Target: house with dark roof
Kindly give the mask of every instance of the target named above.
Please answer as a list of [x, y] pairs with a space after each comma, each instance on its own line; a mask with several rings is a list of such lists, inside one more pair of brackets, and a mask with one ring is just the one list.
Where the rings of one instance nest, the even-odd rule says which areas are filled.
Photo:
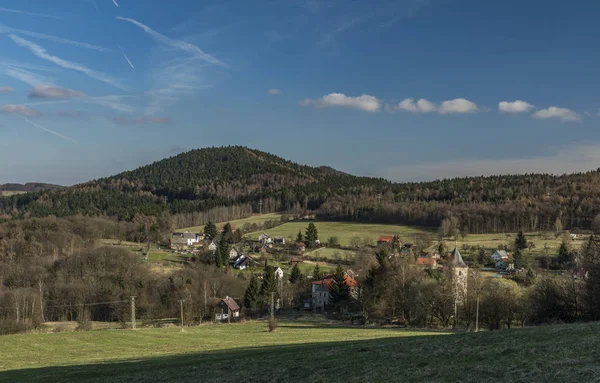
[[501, 261], [499, 260], [507, 259], [508, 261], [509, 255], [505, 250], [504, 250], [496, 250], [491, 256], [492, 259], [496, 262]]
[[226, 320], [231, 322], [231, 319], [236, 319], [240, 317], [240, 307], [234, 299], [228, 296], [227, 296], [217, 304], [215, 308], [215, 320], [220, 321]]
[[170, 239], [170, 245], [171, 249], [186, 249], [192, 246], [200, 245], [204, 237], [202, 233], [190, 233], [192, 232], [176, 232], [172, 233], [172, 237]]

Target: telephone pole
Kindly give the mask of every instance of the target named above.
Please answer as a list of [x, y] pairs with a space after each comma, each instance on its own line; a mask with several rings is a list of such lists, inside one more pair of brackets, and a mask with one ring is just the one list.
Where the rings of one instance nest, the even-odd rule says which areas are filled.
[[270, 307], [270, 318], [272, 324], [274, 320], [274, 297], [275, 293], [273, 292], [271, 292]]
[[479, 330], [479, 305], [480, 299], [479, 292], [479, 288], [477, 289], [476, 308], [476, 323], [475, 332], [478, 332]]
[[131, 321], [131, 325], [133, 330], [137, 329], [136, 328], [136, 324], [135, 305], [135, 296], [131, 296], [130, 299]]
[[259, 214], [262, 215], [262, 207], [264, 203], [262, 199], [260, 199], [258, 203], [259, 207]]
[[180, 304], [180, 308], [181, 326], [181, 332], [185, 331], [184, 330], [184, 323], [183, 308], [183, 304], [184, 300], [178, 300], [178, 301]]
[[382, 195], [383, 194], [379, 193], [376, 198], [377, 198], [378, 202], [378, 204], [381, 204]]

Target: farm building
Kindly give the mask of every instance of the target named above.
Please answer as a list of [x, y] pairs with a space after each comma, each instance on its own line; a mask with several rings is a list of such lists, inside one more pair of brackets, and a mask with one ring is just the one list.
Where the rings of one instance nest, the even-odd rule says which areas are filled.
[[240, 307], [234, 299], [228, 296], [227, 296], [219, 302], [215, 308], [215, 320], [221, 321], [226, 320], [230, 321], [233, 318], [239, 318], [240, 314]]

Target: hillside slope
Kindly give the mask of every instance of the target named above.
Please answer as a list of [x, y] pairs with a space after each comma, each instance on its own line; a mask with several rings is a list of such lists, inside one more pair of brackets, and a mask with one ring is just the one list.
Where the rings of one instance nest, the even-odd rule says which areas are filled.
[[283, 211], [299, 214], [314, 212], [322, 220], [353, 221], [439, 226], [443, 218], [453, 215], [459, 218], [461, 232], [471, 233], [529, 231], [555, 231], [565, 229], [591, 229], [595, 215], [600, 214], [600, 171], [564, 175], [532, 174], [461, 178], [419, 183], [393, 183], [383, 179], [353, 176], [325, 166], [313, 167], [297, 164], [268, 153], [239, 146], [194, 150], [110, 177], [92, 181], [66, 189], [26, 194], [0, 199], [0, 213], [35, 216], [84, 214], [116, 216], [129, 221], [137, 214], [152, 215], [168, 212], [184, 218], [179, 226], [192, 226], [204, 224], [196, 213], [224, 207], [231, 210], [222, 220], [241, 218], [252, 213]]
[[58, 185], [42, 183], [38, 183], [32, 182], [34, 183], [30, 183], [22, 184], [14, 183], [0, 184], [0, 192], [37, 192], [49, 190], [57, 190], [62, 189], [65, 187]]
[[323, 325], [308, 326], [300, 323], [284, 323], [276, 333], [267, 333], [265, 323], [247, 323], [189, 328], [183, 334], [177, 329], [163, 329], [128, 331], [102, 331], [40, 335], [16, 335], [2, 337], [4, 356], [0, 362], [0, 381], [55, 382], [242, 382], [382, 382], [386, 381], [437, 382], [586, 382], [597, 381], [600, 367], [597, 351], [600, 347], [599, 324], [562, 325], [488, 332], [447, 335], [426, 332], [372, 328], [339, 328]]

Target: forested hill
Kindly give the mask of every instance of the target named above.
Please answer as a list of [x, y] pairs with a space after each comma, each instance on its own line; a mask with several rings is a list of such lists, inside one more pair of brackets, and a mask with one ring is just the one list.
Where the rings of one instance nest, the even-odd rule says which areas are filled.
[[22, 184], [14, 183], [0, 184], [0, 192], [36, 192], [48, 190], [54, 190], [61, 189], [65, 188], [62, 186], [51, 184], [41, 183], [37, 183], [34, 182], [30, 183]]
[[537, 174], [462, 178], [420, 183], [393, 183], [380, 178], [355, 177], [326, 166], [314, 167], [300, 165], [268, 153], [243, 147], [236, 146], [194, 150], [107, 178], [92, 181], [66, 189], [31, 193], [0, 199], [0, 214], [37, 216], [82, 214], [114, 216], [124, 220], [131, 220], [137, 215], [156, 215], [166, 212], [173, 214], [179, 227], [201, 224], [207, 219], [207, 212], [222, 211], [221, 220], [232, 219], [258, 212], [284, 211], [297, 214], [316, 213], [320, 219], [386, 222], [438, 226], [444, 218], [452, 215], [458, 218], [464, 232], [497, 232], [520, 230], [552, 230], [558, 228], [589, 228], [594, 217], [600, 213], [600, 171], [558, 176]]

